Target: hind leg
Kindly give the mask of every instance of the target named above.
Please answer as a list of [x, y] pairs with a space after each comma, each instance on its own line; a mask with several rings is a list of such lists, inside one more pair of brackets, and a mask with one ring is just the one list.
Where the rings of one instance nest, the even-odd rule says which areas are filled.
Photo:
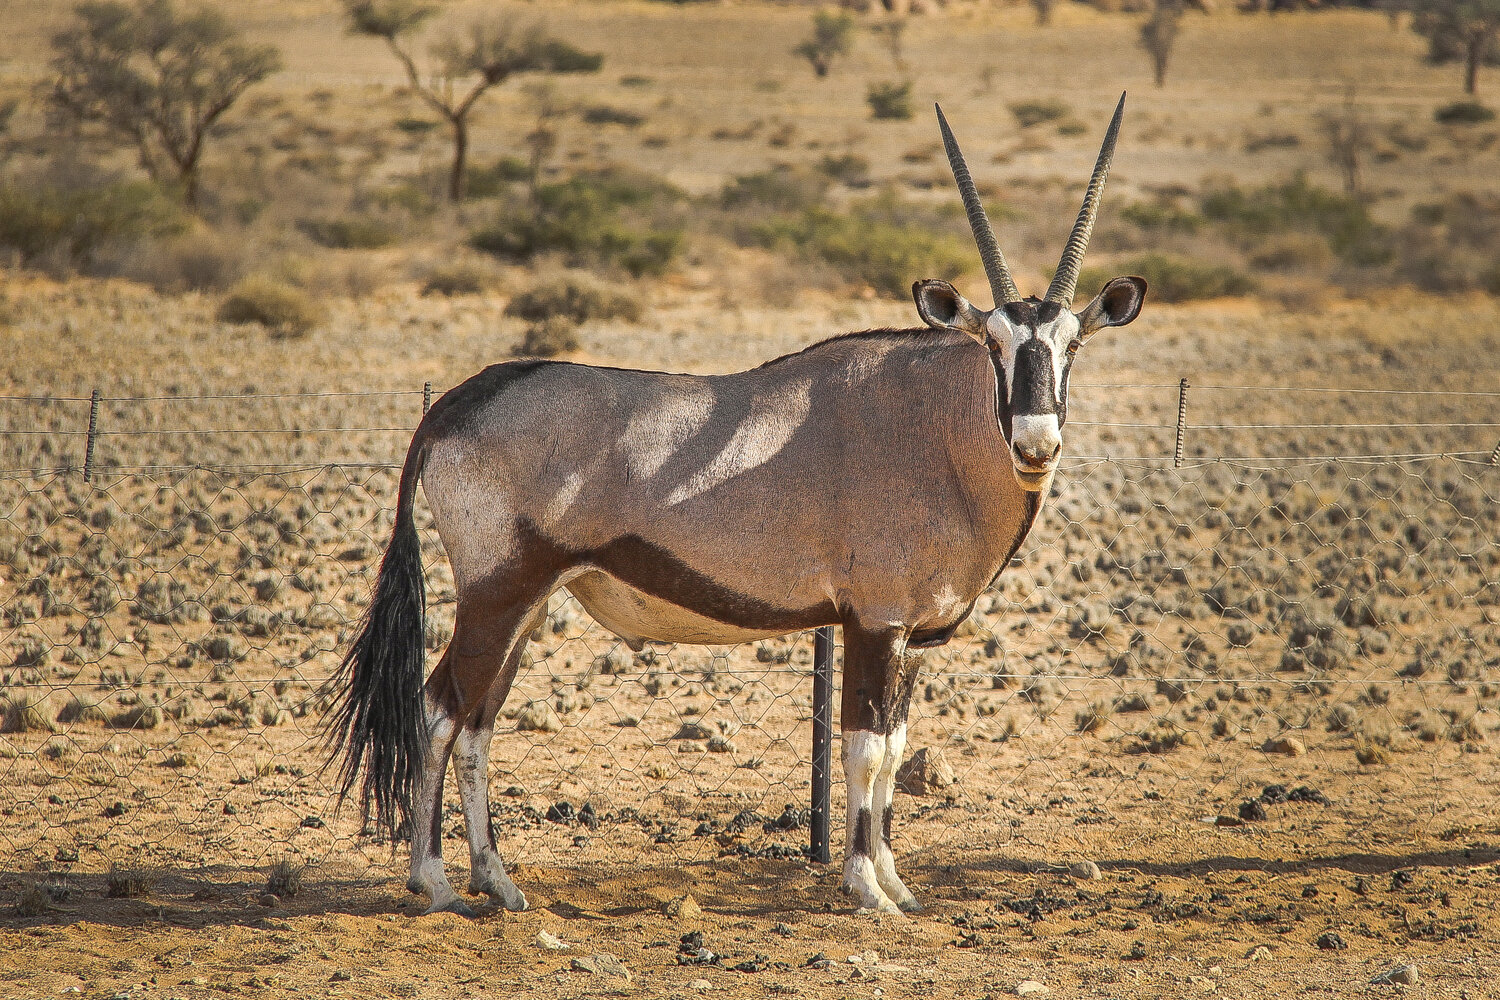
[[[429, 913], [443, 911], [474, 915], [446, 878], [441, 852], [444, 775], [465, 721], [476, 718], [514, 648], [519, 645], [520, 626], [530, 613], [533, 601], [505, 601], [494, 594], [461, 594], [456, 616], [454, 637], [427, 681], [424, 692], [430, 742], [413, 803], [411, 873], [407, 888], [430, 897]], [[462, 783], [467, 767], [459, 762], [455, 765]], [[487, 827], [487, 808], [478, 820]], [[470, 817], [471, 839], [475, 820]]]
[[455, 746], [453, 760], [464, 812], [471, 865], [469, 893], [485, 894], [509, 910], [519, 911], [527, 909], [526, 897], [509, 877], [497, 849], [494, 826], [489, 810], [488, 762], [495, 720], [509, 693], [525, 648], [526, 637], [539, 625], [545, 614], [545, 602], [541, 602], [519, 633], [500, 673], [488, 693], [482, 706], [460, 729]]

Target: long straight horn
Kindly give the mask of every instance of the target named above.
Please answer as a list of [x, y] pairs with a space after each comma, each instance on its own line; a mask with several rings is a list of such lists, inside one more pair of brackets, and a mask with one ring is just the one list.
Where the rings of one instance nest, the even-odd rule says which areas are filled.
[[1012, 279], [962, 154], [940, 107], [935, 105], [944, 145], [991, 288], [996, 308], [1022, 299]]
[[1104, 140], [1078, 217], [1048, 291], [1044, 300], [1070, 307], [1073, 300], [1082, 263], [1096, 219], [1122, 119], [1125, 97], [1123, 92]]

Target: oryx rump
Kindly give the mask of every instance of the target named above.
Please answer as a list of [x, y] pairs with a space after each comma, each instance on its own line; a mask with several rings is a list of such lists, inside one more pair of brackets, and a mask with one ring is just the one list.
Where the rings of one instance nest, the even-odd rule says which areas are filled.
[[[1121, 98], [1057, 275], [1043, 300], [1018, 294], [945, 120], [943, 136], [995, 296], [996, 309], [980, 311], [943, 281], [917, 282], [913, 294], [928, 329], [882, 330], [839, 336], [749, 371], [720, 376], [692, 376], [545, 361], [511, 362], [486, 369], [440, 398], [415, 432], [402, 473], [393, 540], [381, 568], [367, 622], [344, 662], [345, 687], [330, 737], [344, 748], [343, 791], [362, 783], [363, 808], [392, 830], [405, 818], [413, 838], [410, 889], [429, 894], [433, 910], [468, 911], [443, 873], [440, 826], [443, 773], [452, 757], [463, 803], [472, 865], [471, 888], [518, 910], [526, 900], [504, 871], [490, 823], [486, 767], [494, 721], [511, 687], [527, 636], [539, 622], [551, 592], [565, 585], [599, 623], [637, 648], [645, 641], [727, 644], [838, 623], [845, 639], [841, 724], [849, 811], [843, 884], [863, 910], [916, 909], [916, 900], [897, 875], [891, 850], [891, 797], [919, 663], [909, 650], [945, 643], [1021, 544], [1036, 517], [1057, 466], [1073, 353], [1096, 330], [1133, 321], [1146, 291], [1139, 278], [1116, 278], [1079, 314], [1069, 308], [1121, 119]], [[420, 553], [412, 512], [419, 478], [453, 569], [457, 606], [453, 639], [424, 684]]]

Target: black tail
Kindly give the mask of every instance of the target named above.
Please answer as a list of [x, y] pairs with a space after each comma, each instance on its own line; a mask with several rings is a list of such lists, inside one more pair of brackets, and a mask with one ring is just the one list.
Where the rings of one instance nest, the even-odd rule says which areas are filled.
[[344, 753], [340, 771], [340, 803], [347, 797], [362, 773], [361, 814], [367, 824], [373, 807], [377, 822], [394, 839], [411, 810], [415, 788], [429, 744], [424, 712], [425, 595], [420, 543], [413, 519], [414, 492], [427, 454], [419, 432], [409, 450], [401, 477], [393, 532], [360, 633], [343, 660], [339, 673], [330, 684], [339, 699], [327, 723], [326, 742], [332, 754]]

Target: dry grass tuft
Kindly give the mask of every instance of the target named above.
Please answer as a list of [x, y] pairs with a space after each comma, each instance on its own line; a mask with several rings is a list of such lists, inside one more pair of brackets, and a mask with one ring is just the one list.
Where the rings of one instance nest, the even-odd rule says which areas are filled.
[[219, 321], [236, 324], [260, 324], [277, 336], [290, 338], [305, 336], [324, 320], [324, 310], [304, 292], [290, 285], [265, 276], [251, 276], [238, 283], [221, 304], [216, 314]]
[[57, 726], [45, 711], [45, 703], [25, 694], [19, 694], [0, 702], [0, 732], [9, 733], [43, 732], [54, 733], [58, 731]]
[[293, 898], [301, 892], [304, 887], [305, 866], [296, 864], [287, 859], [282, 859], [272, 866], [267, 878], [266, 887], [267, 892], [284, 899]]
[[159, 873], [145, 869], [128, 869], [112, 866], [105, 876], [105, 893], [108, 898], [140, 898], [149, 894], [159, 880]]

